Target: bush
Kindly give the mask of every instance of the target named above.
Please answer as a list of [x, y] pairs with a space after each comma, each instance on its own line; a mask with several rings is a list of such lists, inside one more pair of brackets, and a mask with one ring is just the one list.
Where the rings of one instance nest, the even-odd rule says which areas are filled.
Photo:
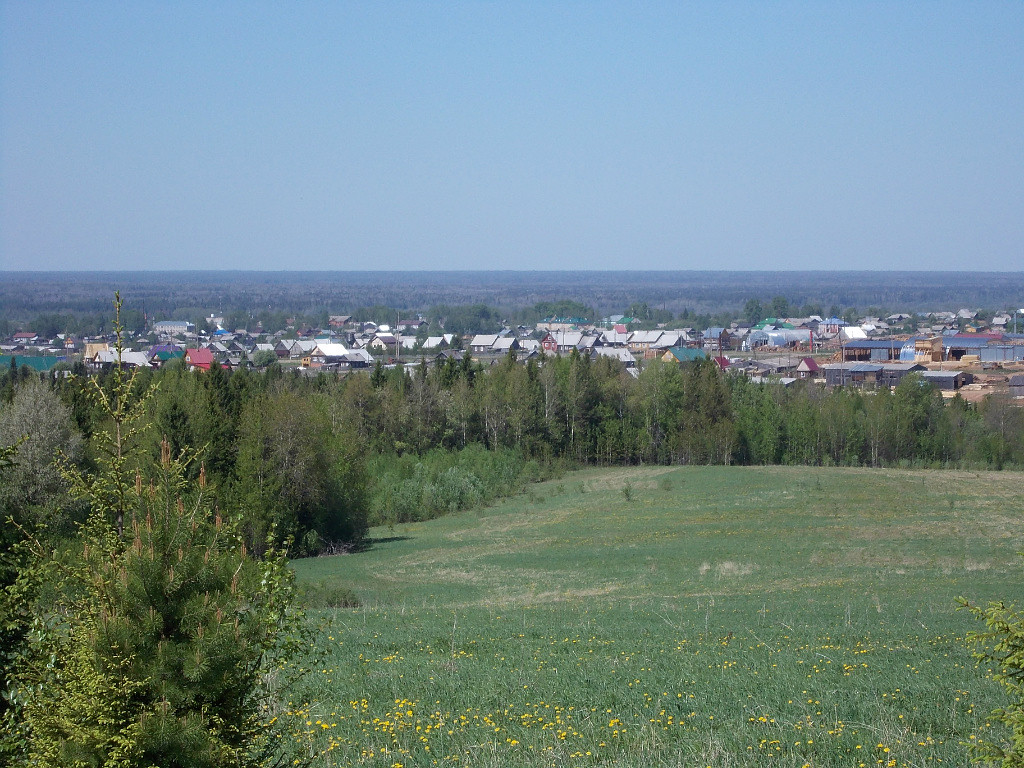
[[366, 475], [374, 480], [368, 490], [371, 525], [376, 525], [420, 521], [446, 514], [476, 508], [497, 499], [520, 493], [526, 484], [541, 481], [552, 470], [533, 460], [525, 462], [518, 451], [507, 449], [489, 450], [478, 444], [472, 444], [459, 451], [436, 449], [421, 455], [377, 456], [370, 460]]
[[984, 607], [972, 605], [965, 598], [959, 598], [960, 605], [986, 624], [986, 631], [968, 634], [968, 639], [979, 648], [974, 657], [994, 667], [993, 679], [1003, 687], [1010, 699], [1010, 704], [993, 711], [992, 718], [1006, 726], [1007, 736], [1002, 742], [982, 741], [974, 749], [979, 762], [998, 765], [1002, 768], [1021, 768], [1024, 764], [1024, 613], [1002, 602], [993, 602]]

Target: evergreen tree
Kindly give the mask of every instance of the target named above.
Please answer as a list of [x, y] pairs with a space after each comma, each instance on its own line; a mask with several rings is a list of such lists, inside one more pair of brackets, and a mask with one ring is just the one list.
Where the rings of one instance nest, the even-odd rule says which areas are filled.
[[96, 433], [100, 445], [98, 471], [92, 476], [71, 465], [64, 470], [75, 494], [89, 504], [90, 516], [81, 529], [80, 546], [59, 555], [31, 536], [26, 545], [35, 560], [6, 592], [9, 605], [18, 601], [37, 617], [29, 649], [16, 677], [16, 689], [24, 705], [16, 724], [24, 735], [24, 761], [33, 766], [204, 767], [267, 765], [281, 748], [268, 724], [275, 702], [266, 684], [296, 613], [291, 609], [292, 578], [279, 551], [270, 549], [262, 562], [251, 559], [234, 525], [215, 511], [202, 469], [195, 483], [187, 478], [188, 456], [175, 456], [165, 439], [157, 466], [147, 461], [137, 438], [142, 433], [145, 399], [133, 396], [133, 378], [115, 368], [110, 389], [91, 389], [107, 414], [109, 427]]

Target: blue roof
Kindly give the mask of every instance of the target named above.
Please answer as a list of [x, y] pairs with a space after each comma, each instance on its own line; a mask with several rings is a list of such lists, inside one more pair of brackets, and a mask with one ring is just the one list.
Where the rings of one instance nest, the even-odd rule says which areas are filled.
[[944, 341], [947, 348], [983, 348], [988, 346], [991, 340], [986, 338], [970, 338], [961, 336], [954, 338], [949, 338]]

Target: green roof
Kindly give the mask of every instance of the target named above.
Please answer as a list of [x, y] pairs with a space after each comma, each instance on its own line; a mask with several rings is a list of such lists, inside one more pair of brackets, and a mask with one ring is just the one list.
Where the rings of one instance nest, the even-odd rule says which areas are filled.
[[165, 362], [174, 359], [180, 359], [184, 358], [184, 350], [180, 350], [175, 352], [165, 351], [158, 352], [153, 356], [161, 362]]
[[679, 362], [689, 362], [694, 360], [707, 358], [706, 353], [702, 350], [694, 348], [684, 347], [672, 347], [667, 350], [667, 354], [671, 354]]
[[[13, 355], [18, 367], [27, 366], [37, 371], [41, 372], [50, 370], [60, 363], [68, 363], [67, 358], [59, 356], [45, 356]], [[7, 355], [0, 355], [0, 367], [7, 368], [11, 365], [11, 356]]]
[[754, 329], [763, 330], [768, 324], [779, 329], [793, 329], [796, 327], [792, 324], [784, 321], [781, 321], [777, 318], [766, 318], [754, 326]]

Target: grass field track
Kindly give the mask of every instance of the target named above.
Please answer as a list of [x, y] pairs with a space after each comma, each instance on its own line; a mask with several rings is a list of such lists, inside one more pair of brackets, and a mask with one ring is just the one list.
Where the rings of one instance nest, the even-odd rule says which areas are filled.
[[325, 750], [316, 764], [344, 766], [732, 766], [917, 768], [968, 765], [971, 742], [996, 735], [986, 713], [1000, 703], [999, 692], [972, 657], [964, 635], [980, 627], [954, 606], [957, 594], [981, 602], [998, 597], [1021, 603], [1024, 476], [1017, 473], [781, 467], [636, 467], [582, 470], [529, 488], [525, 494], [481, 510], [375, 531], [366, 552], [294, 562], [300, 582], [350, 588], [363, 605], [320, 612], [319, 656], [291, 710], [296, 738], [311, 750]]

